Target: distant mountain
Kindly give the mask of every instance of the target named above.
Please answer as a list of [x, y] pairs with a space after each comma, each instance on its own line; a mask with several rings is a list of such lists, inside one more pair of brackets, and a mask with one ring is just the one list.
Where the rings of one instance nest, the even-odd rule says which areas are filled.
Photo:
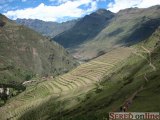
[[32, 77], [38, 74], [40, 76], [45, 76], [50, 75], [55, 76], [66, 72], [73, 68], [77, 65], [77, 63], [73, 57], [69, 55], [69, 54], [63, 47], [56, 43], [50, 40], [36, 32], [24, 26], [20, 25], [18, 25], [14, 22], [8, 19], [4, 16], [0, 14], [0, 84], [3, 83], [7, 83], [16, 82], [21, 83], [26, 80], [28, 80]]
[[62, 33], [53, 38], [55, 41], [59, 43], [66, 48], [74, 48], [74, 47], [79, 45], [88, 40], [92, 39], [108, 24], [110, 19], [114, 17], [114, 13], [111, 12], [104, 9], [100, 9], [95, 12], [89, 15], [88, 15], [81, 19], [70, 29], [69, 30]]
[[40, 33], [45, 36], [53, 37], [71, 28], [75, 25], [78, 20], [73, 20], [61, 23], [53, 22], [46, 22], [41, 20], [35, 19], [18, 19], [17, 18], [16, 23], [27, 26], [28, 27]]
[[131, 8], [119, 11], [118, 13], [114, 14], [108, 11], [104, 10], [99, 10], [96, 12], [86, 16], [78, 22], [76, 23], [74, 27], [63, 33], [56, 36], [54, 39], [56, 41], [62, 45], [66, 48], [76, 57], [82, 60], [89, 60], [98, 56], [103, 53], [107, 52], [116, 47], [119, 46], [127, 45], [128, 46], [134, 44], [138, 42], [146, 39], [157, 29], [160, 24], [160, 7], [159, 5], [148, 8], [142, 8], [144, 9], [135, 8]]

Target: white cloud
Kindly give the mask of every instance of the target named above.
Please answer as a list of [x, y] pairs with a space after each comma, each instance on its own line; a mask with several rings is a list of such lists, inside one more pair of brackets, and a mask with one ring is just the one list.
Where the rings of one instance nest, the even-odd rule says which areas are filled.
[[97, 9], [97, 2], [95, 1], [93, 2], [91, 2], [91, 7], [87, 10], [84, 12], [89, 13]]
[[113, 12], [117, 12], [122, 9], [134, 7], [142, 8], [146, 8], [154, 5], [160, 5], [160, 0], [114, 0], [114, 2], [110, 2], [107, 7], [109, 7], [107, 9]]
[[[34, 8], [20, 9], [22, 10], [9, 11], [5, 13], [4, 14], [8, 17], [12, 19], [22, 18], [31, 19], [38, 19], [46, 21], [58, 21], [56, 20], [61, 19], [67, 17], [80, 17], [93, 11], [97, 9], [97, 2], [92, 0], [78, 0], [74, 1], [68, 1], [58, 6], [48, 6], [43, 3], [42, 3], [38, 6]], [[91, 4], [91, 6], [86, 10], [81, 9], [80, 6], [83, 5], [87, 5]]]
[[138, 7], [143, 8], [149, 7], [155, 5], [160, 5], [160, 0], [142, 0], [141, 4], [139, 5], [138, 6]]

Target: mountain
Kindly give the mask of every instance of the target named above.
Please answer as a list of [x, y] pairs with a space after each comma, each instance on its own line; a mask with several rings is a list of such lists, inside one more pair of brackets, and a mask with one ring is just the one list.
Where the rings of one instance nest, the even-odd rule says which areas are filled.
[[24, 81], [31, 79], [32, 77], [39, 76], [46, 76], [51, 75], [54, 77], [57, 75], [64, 73], [75, 67], [77, 64], [76, 60], [61, 46], [55, 42], [51, 42], [51, 40], [28, 28], [22, 25], [18, 25], [13, 21], [10, 20], [3, 15], [0, 14], [0, 84], [21, 83]]
[[[54, 37], [55, 42], [56, 41], [69, 50], [72, 54], [75, 57], [82, 60], [89, 60], [99, 56], [99, 54], [105, 53], [118, 46], [128, 46], [136, 43], [146, 39], [153, 33], [160, 24], [160, 7], [159, 5], [148, 8], [140, 8], [142, 9], [136, 8], [131, 8], [119, 11], [119, 12], [113, 15], [112, 13], [108, 11], [104, 12], [95, 12], [88, 16], [86, 16], [82, 19], [72, 28], [65, 32]], [[97, 20], [97, 17], [94, 16], [99, 16]], [[99, 10], [102, 11], [106, 11], [104, 10]], [[102, 21], [100, 20], [102, 17]], [[107, 18], [105, 17], [108, 16]]]
[[55, 41], [59, 43], [66, 48], [71, 48], [71, 49], [93, 38], [107, 25], [109, 20], [114, 17], [114, 14], [111, 12], [104, 9], [100, 9], [95, 12], [91, 14], [86, 16], [78, 21], [72, 28], [67, 31], [64, 32], [58, 35], [53, 38]]
[[101, 56], [86, 63], [82, 64], [73, 70], [63, 75], [40, 83], [36, 85], [33, 84], [32, 87], [28, 87], [25, 92], [8, 101], [6, 105], [0, 108], [0, 119], [3, 120], [9, 119], [32, 120], [37, 120], [39, 119], [48, 120], [100, 120], [107, 119], [109, 112], [121, 112], [125, 111], [130, 112], [144, 112], [152, 112], [160, 110], [160, 103], [159, 105], [160, 98], [159, 94], [160, 86], [160, 53], [160, 28], [157, 28], [149, 38], [145, 40], [135, 44], [128, 47], [120, 47], [116, 48]]
[[45, 36], [54, 37], [59, 34], [64, 32], [64, 31], [68, 30], [74, 26], [78, 20], [73, 20], [61, 23], [53, 22], [46, 22], [41, 20], [35, 19], [20, 19], [18, 18], [15, 22], [18, 24], [26, 26], [40, 33]]

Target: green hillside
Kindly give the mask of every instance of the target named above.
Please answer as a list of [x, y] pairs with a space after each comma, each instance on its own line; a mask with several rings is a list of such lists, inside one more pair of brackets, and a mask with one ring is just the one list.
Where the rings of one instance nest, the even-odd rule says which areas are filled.
[[[87, 15], [84, 19], [89, 22], [84, 22], [83, 26], [86, 26], [85, 31], [81, 26], [83, 25], [79, 24], [79, 27], [76, 23], [74, 30], [74, 27], [67, 31], [55, 37], [55, 40], [69, 50], [72, 54], [74, 56], [79, 59], [84, 60], [89, 60], [99, 56], [99, 54], [107, 52], [116, 47], [126, 45], [124, 46], [128, 46], [136, 43], [146, 39], [153, 33], [160, 24], [160, 7], [159, 5], [148, 8], [131, 8], [119, 11], [119, 12], [115, 14], [113, 18], [110, 20], [106, 22], [108, 23], [104, 26], [100, 31], [95, 33], [98, 29], [96, 24], [93, 24], [93, 26], [88, 26], [88, 23], [93, 23], [91, 22], [97, 19], [93, 18], [91, 19], [87, 19]], [[83, 36], [88, 34], [88, 29], [91, 29], [90, 34], [94, 34], [95, 36], [90, 37], [88, 36], [86, 40]], [[79, 21], [79, 22], [83, 22], [83, 19]], [[102, 22], [97, 22], [95, 23], [99, 24]]]
[[54, 77], [57, 75], [64, 73], [75, 67], [77, 63], [74, 58], [70, 56], [68, 52], [61, 46], [54, 42], [52, 42], [48, 39], [42, 36], [36, 32], [21, 25], [18, 25], [4, 16], [0, 14], [0, 84], [4, 84], [21, 83], [24, 81], [29, 80], [33, 77], [37, 76], [41, 77], [42, 76], [46, 76], [51, 75]]
[[16, 97], [8, 101], [6, 105], [0, 108], [0, 119], [5, 120], [5, 119], [18, 120], [16, 119], [25, 120], [40, 120], [38, 119], [45, 120], [101, 120], [107, 117], [108, 112], [115, 111], [121, 111], [120, 108], [126, 106], [127, 102], [131, 103], [127, 107], [127, 111], [146, 111], [151, 112], [156, 111], [160, 111], [160, 107], [159, 103], [160, 97], [159, 98], [160, 74], [159, 76], [160, 68], [160, 60], [159, 62], [160, 54], [160, 28], [155, 31], [150, 38], [137, 44], [133, 46], [127, 47], [120, 47], [113, 50], [87, 63], [82, 64], [75, 69], [63, 75], [38, 84], [33, 84], [27, 87], [26, 91], [22, 93]]

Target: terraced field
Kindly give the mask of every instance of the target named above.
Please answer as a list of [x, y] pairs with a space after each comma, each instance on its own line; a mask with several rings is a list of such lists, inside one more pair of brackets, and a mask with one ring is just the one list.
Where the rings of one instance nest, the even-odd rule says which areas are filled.
[[124, 60], [129, 57], [132, 52], [135, 51], [131, 48], [123, 47], [119, 48], [117, 48], [107, 53], [106, 54], [87, 63], [82, 64], [75, 69], [61, 76], [51, 79], [49, 79], [45, 81], [32, 86], [29, 86], [26, 91], [22, 93], [18, 96], [10, 100], [4, 107], [0, 108], [0, 118], [1, 120], [5, 120], [7, 119], [12, 120], [20, 118], [24, 113], [33, 108], [43, 103], [48, 101], [51, 98], [56, 101], [57, 99], [62, 100], [68, 97], [75, 96], [86, 93], [90, 90], [94, 88], [97, 83], [102, 80], [103, 77], [112, 73], [117, 69], [119, 64], [123, 64]]

